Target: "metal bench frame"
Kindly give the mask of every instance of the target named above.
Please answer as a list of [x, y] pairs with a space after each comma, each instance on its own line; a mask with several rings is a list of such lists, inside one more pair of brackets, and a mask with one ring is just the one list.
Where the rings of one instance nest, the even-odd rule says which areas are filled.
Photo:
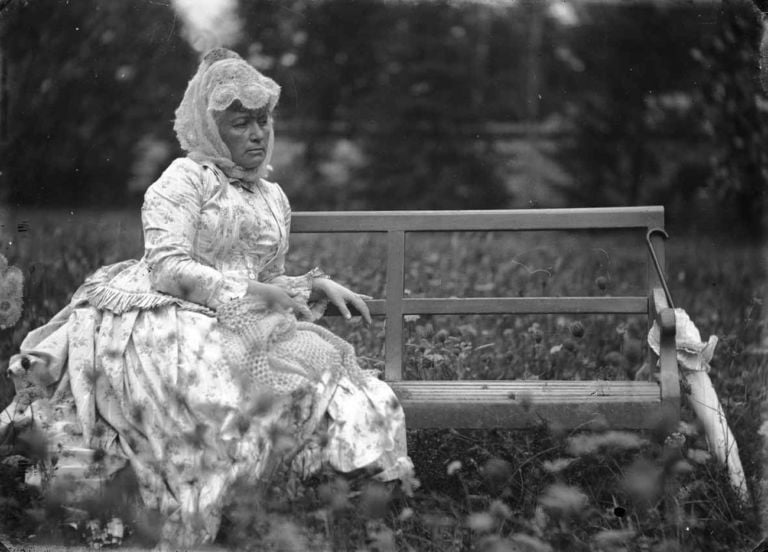
[[[680, 419], [680, 385], [675, 350], [675, 318], [664, 292], [663, 281], [648, 255], [648, 292], [646, 296], [606, 297], [571, 297], [409, 298], [404, 296], [406, 234], [412, 232], [520, 231], [606, 229], [635, 229], [646, 232], [664, 227], [664, 209], [660, 206], [642, 207], [519, 210], [295, 212], [292, 219], [292, 233], [387, 233], [386, 300], [375, 299], [368, 302], [372, 316], [385, 316], [385, 379], [393, 388], [404, 407], [409, 427], [487, 428], [492, 427], [525, 428], [544, 422], [566, 428], [585, 426], [603, 416], [611, 427], [648, 429], [659, 423], [660, 417]], [[649, 381], [487, 380], [457, 381], [414, 381], [401, 379], [404, 351], [403, 316], [411, 314], [592, 314], [646, 314], [651, 321], [657, 320], [661, 328], [660, 377]], [[664, 265], [664, 239], [657, 234], [650, 236], [662, 273]]]

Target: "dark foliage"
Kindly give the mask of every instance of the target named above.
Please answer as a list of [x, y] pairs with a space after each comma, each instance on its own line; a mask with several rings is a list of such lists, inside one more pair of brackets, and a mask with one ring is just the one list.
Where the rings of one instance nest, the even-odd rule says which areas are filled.
[[[553, 16], [543, 2], [490, 7], [482, 3], [429, 2], [260, 0], [240, 5], [244, 33], [234, 48], [283, 85], [277, 133], [296, 145], [300, 154], [276, 173], [297, 208], [487, 208], [528, 204], [528, 191], [539, 185], [552, 185], [537, 196], [567, 205], [665, 203], [674, 219], [686, 224], [690, 204], [709, 218], [721, 218], [754, 234], [760, 223], [765, 176], [763, 102], [755, 99], [759, 20], [757, 10], [744, 9], [747, 2], [687, 3], [572, 4], [577, 23]], [[16, 205], [96, 205], [138, 203], [143, 189], [178, 151], [172, 131], [173, 113], [198, 57], [181, 39], [181, 22], [168, 2], [105, 3], [94, 0], [19, 0], [4, 4], [0, 27], [3, 72], [0, 85], [0, 145], [3, 198]], [[563, 176], [553, 183], [540, 183], [541, 164]], [[550, 152], [537, 141], [537, 129], [545, 129], [552, 140]]]
[[711, 158], [707, 192], [720, 207], [724, 226], [743, 230], [752, 238], [764, 237], [766, 218], [766, 202], [768, 198], [768, 152], [765, 146], [768, 141], [768, 100], [761, 88], [759, 78], [759, 50], [762, 33], [762, 25], [752, 4], [744, 0], [721, 3], [716, 31], [709, 37], [702, 49], [694, 52], [695, 59], [708, 72], [699, 90], [698, 115], [704, 122], [706, 132], [715, 145], [714, 154]]

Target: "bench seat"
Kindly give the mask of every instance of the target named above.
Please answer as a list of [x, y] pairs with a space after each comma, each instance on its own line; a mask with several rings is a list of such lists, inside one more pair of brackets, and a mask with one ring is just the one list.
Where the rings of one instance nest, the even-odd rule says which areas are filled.
[[499, 427], [522, 428], [534, 426], [545, 421], [566, 428], [580, 427], [599, 420], [601, 414], [612, 428], [651, 428], [657, 423], [661, 404], [660, 386], [656, 382], [640, 381], [578, 381], [544, 380], [476, 381], [401, 381], [389, 382], [404, 407], [409, 427], [416, 428], [436, 427], [473, 428]]

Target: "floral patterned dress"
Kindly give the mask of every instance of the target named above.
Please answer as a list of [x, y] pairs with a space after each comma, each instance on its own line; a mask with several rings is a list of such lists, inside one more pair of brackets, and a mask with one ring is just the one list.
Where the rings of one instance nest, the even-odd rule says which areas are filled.
[[382, 480], [403, 478], [413, 471], [406, 451], [404, 413], [391, 389], [372, 374], [359, 369], [351, 346], [325, 329], [287, 313], [274, 312], [245, 299], [249, 279], [277, 284], [295, 298], [307, 302], [312, 284], [312, 275], [289, 277], [283, 273], [290, 223], [290, 206], [279, 185], [263, 180], [251, 186], [230, 179], [214, 165], [184, 158], [175, 160], [146, 193], [142, 214], [145, 243], [144, 258], [101, 268], [77, 290], [70, 303], [46, 325], [29, 333], [10, 366], [19, 393], [3, 414], [3, 419], [33, 419], [46, 433], [63, 472], [70, 458], [97, 450], [107, 471], [114, 471], [129, 461], [138, 478], [144, 505], [165, 514], [164, 538], [183, 546], [213, 541], [220, 523], [221, 509], [233, 484], [243, 478], [254, 481], [268, 477], [279, 459], [291, 458], [293, 469], [306, 476], [324, 462], [343, 472], [373, 466]]

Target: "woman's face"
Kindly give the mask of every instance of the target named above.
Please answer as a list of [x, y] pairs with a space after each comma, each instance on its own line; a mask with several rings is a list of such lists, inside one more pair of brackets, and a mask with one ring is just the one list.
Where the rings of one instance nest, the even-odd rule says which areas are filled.
[[254, 110], [249, 110], [239, 105], [235, 105], [228, 108], [217, 118], [218, 127], [220, 136], [229, 150], [232, 161], [236, 164], [246, 169], [257, 169], [266, 159], [268, 143], [272, 127], [272, 116], [267, 107]]

